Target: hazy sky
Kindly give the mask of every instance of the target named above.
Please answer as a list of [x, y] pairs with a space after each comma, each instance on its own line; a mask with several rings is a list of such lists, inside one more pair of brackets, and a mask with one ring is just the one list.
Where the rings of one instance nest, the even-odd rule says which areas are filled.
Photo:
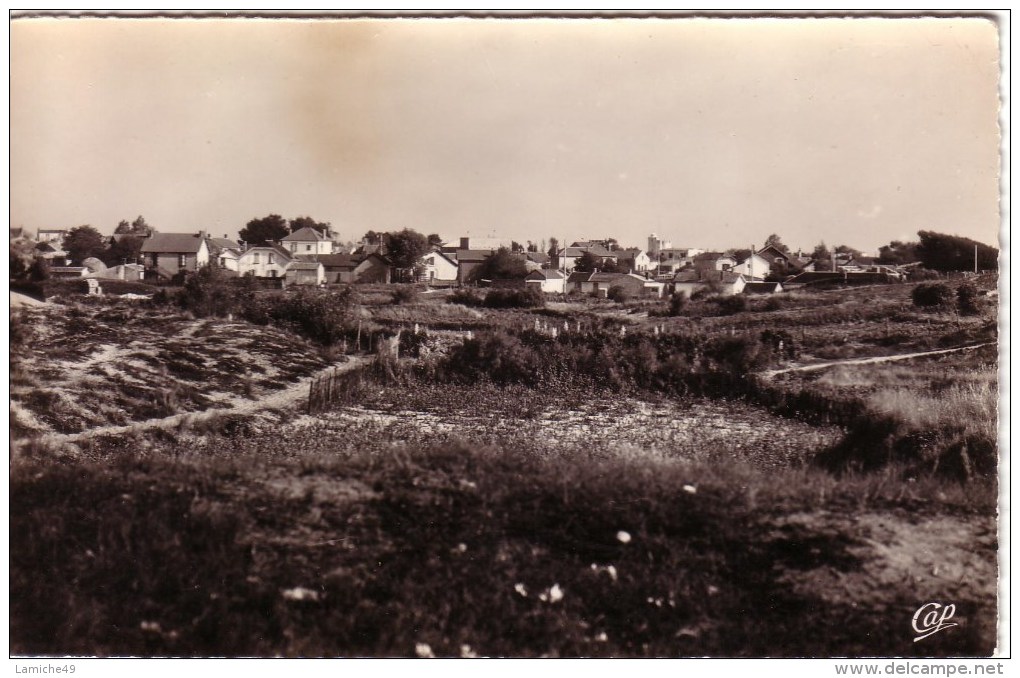
[[347, 240], [371, 230], [410, 228], [451, 238], [466, 235], [534, 240], [616, 237], [624, 244], [643, 245], [652, 231], [684, 247], [746, 247], [776, 232], [792, 247], [845, 244], [867, 250], [928, 228], [996, 244], [999, 230], [998, 41], [996, 25], [980, 19], [588, 20], [363, 20], [359, 21], [46, 19], [11, 22], [11, 224], [33, 230], [90, 224], [105, 232], [140, 214], [162, 232], [207, 230], [232, 236], [249, 220], [272, 213], [328, 221]]

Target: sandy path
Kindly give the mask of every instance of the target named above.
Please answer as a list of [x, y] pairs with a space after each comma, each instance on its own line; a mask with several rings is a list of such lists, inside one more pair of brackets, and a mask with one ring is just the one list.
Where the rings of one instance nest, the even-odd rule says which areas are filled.
[[802, 365], [797, 365], [780, 369], [764, 371], [760, 375], [769, 380], [777, 375], [791, 372], [812, 371], [843, 365], [854, 365], [873, 364], [911, 359], [970, 350], [995, 344], [992, 342], [987, 342], [981, 344], [930, 351], [875, 357], [847, 359]]
[[155, 428], [170, 429], [178, 427], [185, 419], [196, 423], [217, 415], [251, 414], [259, 411], [289, 407], [307, 397], [312, 380], [336, 370], [343, 372], [367, 364], [369, 358], [362, 356], [351, 356], [347, 362], [331, 365], [284, 389], [255, 400], [238, 400], [228, 407], [212, 408], [197, 412], [186, 412], [162, 418], [136, 422], [127, 425], [105, 426], [71, 434], [47, 433], [33, 439], [45, 445], [52, 444], [72, 443], [80, 440], [102, 435], [120, 435], [136, 431]]

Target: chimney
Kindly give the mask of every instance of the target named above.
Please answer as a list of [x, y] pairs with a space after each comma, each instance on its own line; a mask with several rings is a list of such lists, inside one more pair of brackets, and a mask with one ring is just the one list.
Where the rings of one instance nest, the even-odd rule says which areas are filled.
[[470, 237], [460, 237], [460, 249], [470, 249]]
[[200, 230], [198, 234], [197, 233], [197, 237], [204, 240], [207, 236], [207, 234], [205, 230]]

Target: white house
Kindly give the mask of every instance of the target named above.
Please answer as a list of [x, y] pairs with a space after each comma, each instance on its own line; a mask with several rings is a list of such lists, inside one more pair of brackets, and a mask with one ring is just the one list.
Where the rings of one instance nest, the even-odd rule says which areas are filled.
[[285, 271], [292, 258], [288, 252], [278, 247], [262, 246], [250, 247], [238, 256], [237, 263], [237, 270], [240, 275], [252, 275], [263, 278], [273, 278], [284, 277]]
[[437, 249], [424, 254], [421, 260], [421, 264], [424, 268], [423, 275], [424, 282], [455, 282], [458, 277], [458, 264], [453, 255], [448, 255]]
[[567, 280], [563, 273], [558, 270], [552, 269], [540, 269], [531, 271], [525, 278], [525, 284], [528, 289], [537, 288], [546, 293], [564, 294], [566, 291], [566, 284]]
[[675, 293], [680, 293], [688, 297], [701, 290], [713, 291], [722, 295], [733, 295], [742, 293], [747, 282], [743, 275], [730, 271], [707, 272], [699, 271], [685, 271], [678, 274], [674, 280], [673, 287]]
[[751, 256], [729, 269], [744, 276], [749, 280], [762, 280], [771, 274], [771, 264], [768, 260], [757, 254], [752, 254]]
[[332, 240], [315, 229], [310, 227], [303, 227], [281, 239], [279, 243], [291, 254], [309, 255], [325, 255], [332, 254], [334, 245]]

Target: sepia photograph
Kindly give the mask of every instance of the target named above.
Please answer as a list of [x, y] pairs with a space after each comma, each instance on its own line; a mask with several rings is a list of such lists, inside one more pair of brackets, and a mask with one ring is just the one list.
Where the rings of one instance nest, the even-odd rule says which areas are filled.
[[827, 659], [838, 673], [930, 673], [950, 657], [973, 674], [1000, 674], [1008, 652], [1008, 186], [1003, 49], [1009, 20], [996, 14], [443, 14], [77, 13], [10, 11], [9, 653], [14, 673], [82, 671], [90, 658], [408, 659]]

